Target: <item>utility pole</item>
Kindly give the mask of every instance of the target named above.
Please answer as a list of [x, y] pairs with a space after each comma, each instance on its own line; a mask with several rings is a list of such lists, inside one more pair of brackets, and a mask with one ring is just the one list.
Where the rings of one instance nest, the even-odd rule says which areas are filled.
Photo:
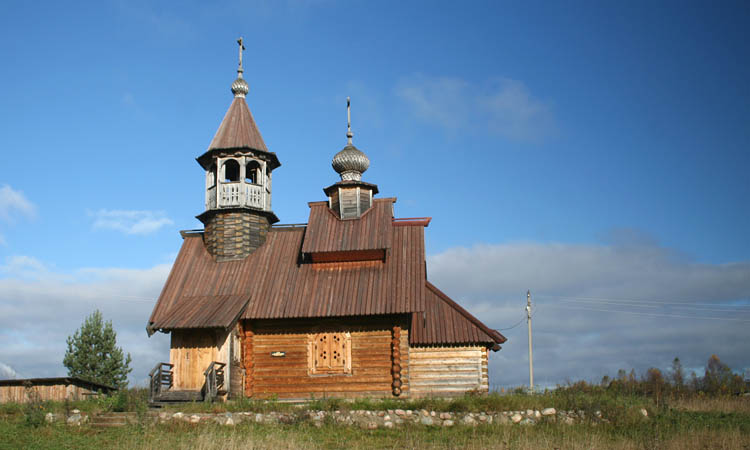
[[531, 291], [527, 290], [527, 303], [526, 310], [527, 314], [528, 332], [529, 363], [529, 389], [532, 394], [534, 389], [533, 370], [532, 341], [531, 310], [531, 299], [530, 292]]

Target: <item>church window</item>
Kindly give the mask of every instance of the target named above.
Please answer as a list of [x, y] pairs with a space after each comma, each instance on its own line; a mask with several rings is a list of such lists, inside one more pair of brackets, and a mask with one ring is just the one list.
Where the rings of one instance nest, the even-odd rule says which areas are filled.
[[250, 161], [246, 166], [246, 177], [245, 181], [248, 183], [257, 184], [261, 184], [260, 181], [261, 169], [259, 163], [256, 161]]
[[240, 165], [236, 160], [230, 159], [225, 162], [223, 166], [224, 178], [223, 182], [235, 182], [239, 181], [240, 175]]
[[310, 373], [314, 375], [333, 374], [351, 374], [351, 338], [350, 333], [320, 333], [309, 336], [309, 365]]

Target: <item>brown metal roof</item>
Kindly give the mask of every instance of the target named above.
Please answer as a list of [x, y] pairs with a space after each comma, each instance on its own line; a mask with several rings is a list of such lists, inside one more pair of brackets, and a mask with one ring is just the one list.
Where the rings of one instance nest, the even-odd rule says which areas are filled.
[[38, 378], [16, 379], [6, 379], [0, 380], [0, 386], [21, 386], [29, 384], [33, 386], [50, 385], [71, 385], [71, 384], [91, 390], [100, 390], [106, 393], [113, 390], [117, 390], [119, 388], [87, 380], [77, 377], [52, 377], [50, 378]]
[[391, 224], [393, 217], [393, 205], [395, 198], [374, 199], [372, 207], [359, 218], [355, 219], [340, 219], [329, 208], [327, 202], [315, 202], [309, 203], [310, 211], [308, 226], [302, 249], [302, 253], [339, 252], [363, 250], [390, 249], [393, 230]]
[[243, 97], [235, 97], [232, 102], [215, 135], [207, 150], [242, 148], [248, 148], [268, 152], [267, 148], [256, 125], [252, 115]]
[[156, 328], [171, 329], [194, 328], [226, 328], [232, 325], [239, 317], [245, 308], [249, 300], [247, 294], [237, 295], [223, 295], [201, 296], [185, 296], [177, 297], [171, 307], [164, 312]]
[[[187, 236], [149, 321], [149, 330], [204, 326], [221, 321], [201, 317], [216, 314], [217, 304], [209, 300], [229, 296], [243, 297], [250, 300], [241, 317], [259, 319], [398, 314], [424, 310], [425, 275], [424, 230], [423, 226], [392, 227], [390, 222], [387, 227], [393, 231], [391, 249], [385, 261], [364, 261], [306, 264], [299, 263], [305, 228], [271, 230], [264, 245], [243, 260], [215, 262], [207, 252], [200, 236]], [[221, 319], [225, 321], [232, 313], [228, 311]]]
[[[181, 328], [228, 327], [239, 317], [248, 319], [306, 318], [401, 314], [412, 313], [410, 341], [413, 345], [498, 344], [505, 342], [506, 338], [485, 325], [426, 280], [424, 238], [425, 220], [393, 221], [390, 212], [393, 199], [382, 199], [368, 212], [371, 222], [364, 216], [358, 220], [341, 221], [329, 212], [325, 202], [311, 203], [310, 224], [306, 227], [272, 228], [264, 244], [245, 259], [221, 262], [215, 262], [205, 248], [201, 234], [186, 234], [181, 249], [149, 321], [148, 330], [169, 330]], [[311, 263], [301, 257], [304, 249], [360, 252], [378, 247], [388, 245], [386, 259]], [[355, 234], [372, 235], [362, 237]]]
[[412, 317], [412, 324], [409, 336], [411, 345], [497, 344], [501, 344], [507, 340], [502, 334], [489, 328], [429, 282], [426, 282], [426, 296], [425, 301], [426, 307], [423, 312], [413, 312]]

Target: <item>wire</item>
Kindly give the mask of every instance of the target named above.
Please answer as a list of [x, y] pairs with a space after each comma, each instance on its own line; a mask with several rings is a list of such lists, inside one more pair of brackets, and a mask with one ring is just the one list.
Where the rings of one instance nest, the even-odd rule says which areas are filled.
[[[731, 318], [709, 317], [691, 316], [667, 314], [650, 313], [631, 311], [614, 310], [608, 309], [587, 308], [579, 306], [572, 306], [568, 305], [565, 307], [576, 309], [593, 311], [604, 312], [610, 312], [628, 314], [640, 315], [656, 317], [664, 317], [677, 318], [692, 319], [715, 320], [733, 321], [736, 322], [750, 323], [750, 320]], [[561, 307], [564, 305], [557, 305], [553, 304], [549, 306], [557, 306]]]
[[[587, 297], [565, 296], [538, 294], [534, 297], [551, 298], [561, 298], [585, 300], [604, 300], [639, 303], [681, 305], [685, 307], [690, 307], [694, 305], [699, 305], [715, 307], [720, 306], [713, 303], [689, 303], [689, 301], [667, 301], [656, 299], [637, 299], [617, 298]], [[746, 305], [727, 305], [727, 308], [741, 308], [744, 306], [750, 308], [750, 304]], [[741, 299], [741, 301], [747, 301], [747, 299]]]
[[604, 303], [619, 306], [642, 308], [662, 308], [687, 309], [697, 311], [731, 312], [750, 314], [750, 310], [734, 309], [728, 309], [706, 308], [685, 306], [673, 307], [658, 305], [646, 305], [603, 300], [569, 300], [564, 298], [558, 301], [561, 302], [570, 303], [599, 304]]
[[514, 325], [510, 327], [506, 328], [496, 329], [496, 331], [504, 331], [512, 329], [520, 325], [526, 318], [524, 317], [518, 322]]

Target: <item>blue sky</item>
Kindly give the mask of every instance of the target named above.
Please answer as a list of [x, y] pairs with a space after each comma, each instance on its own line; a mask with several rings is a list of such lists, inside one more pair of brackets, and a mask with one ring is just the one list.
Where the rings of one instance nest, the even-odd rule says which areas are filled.
[[[398, 196], [397, 217], [433, 216], [427, 235], [429, 278], [497, 329], [513, 325], [520, 319], [526, 288], [539, 297], [538, 338], [541, 378], [551, 383], [614, 372], [619, 368], [666, 367], [675, 355], [699, 369], [713, 352], [737, 369], [750, 366], [750, 360], [734, 339], [749, 339], [750, 260], [749, 215], [750, 71], [748, 53], [750, 8], [743, 2], [522, 2], [352, 2], [294, 0], [171, 4], [143, 1], [54, 3], [4, 2], [0, 7], [0, 150], [0, 305], [7, 319], [0, 334], [0, 362], [25, 376], [60, 375], [64, 340], [96, 306], [113, 319], [126, 349], [135, 355], [140, 373], [166, 356], [164, 336], [146, 339], [143, 326], [181, 242], [177, 230], [201, 227], [195, 216], [203, 211], [203, 175], [194, 158], [204, 152], [231, 100], [229, 86], [235, 76], [237, 36], [246, 38], [245, 77], [251, 86], [248, 101], [269, 150], [276, 152], [283, 165], [274, 172], [273, 209], [284, 224], [307, 221], [307, 202], [323, 199], [322, 188], [337, 180], [329, 160], [345, 143], [345, 96], [352, 96], [354, 142], [373, 162], [363, 180], [378, 184], [382, 196]], [[492, 361], [495, 385], [523, 383], [526, 345], [522, 326], [506, 332], [512, 340]], [[49, 335], [41, 341], [23, 327], [49, 315]], [[637, 342], [641, 350], [628, 353], [622, 342]]]

